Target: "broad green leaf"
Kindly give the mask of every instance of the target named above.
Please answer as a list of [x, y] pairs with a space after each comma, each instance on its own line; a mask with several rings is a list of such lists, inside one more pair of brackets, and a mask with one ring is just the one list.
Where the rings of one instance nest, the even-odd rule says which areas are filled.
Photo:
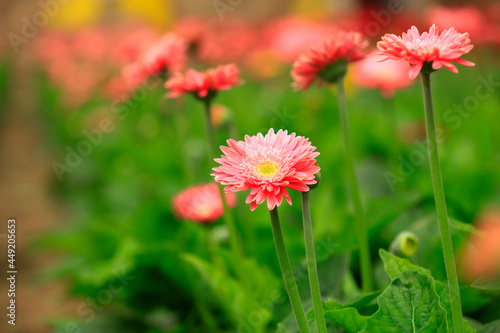
[[428, 275], [430, 277], [432, 276], [429, 270], [411, 263], [408, 259], [404, 259], [396, 256], [390, 253], [383, 249], [379, 249], [379, 254], [381, 258], [384, 263], [385, 269], [390, 278], [394, 279], [400, 276], [403, 272], [408, 271], [416, 271], [422, 274]]
[[[362, 330], [366, 323], [368, 317], [360, 315], [356, 308], [352, 307], [348, 307], [344, 306], [340, 303], [335, 300], [331, 299], [323, 302], [323, 308], [325, 317], [328, 322], [333, 322], [337, 326], [343, 329], [348, 333], [356, 333]], [[312, 308], [310, 308], [306, 315], [308, 322], [314, 322], [315, 318], [314, 313]]]
[[368, 333], [372, 332], [397, 333], [405, 332], [434, 333], [446, 333], [447, 329], [446, 310], [439, 305], [439, 297], [434, 286], [433, 279], [429, 276], [416, 271], [408, 271], [401, 274], [399, 278], [394, 279], [378, 299], [379, 309], [374, 315], [368, 318], [366, 326], [362, 332]]
[[355, 308], [359, 311], [360, 311], [364, 308], [372, 303], [375, 299], [381, 295], [382, 291], [376, 291], [365, 295], [351, 302], [344, 305], [344, 307], [351, 307]]
[[[452, 323], [453, 323], [453, 318], [451, 310], [451, 302], [450, 297], [447, 291], [447, 286], [443, 283], [439, 281], [434, 280], [436, 291], [440, 299], [440, 303], [443, 308], [447, 310], [447, 321], [449, 325], [449, 329], [448, 332], [451, 333], [454, 331]], [[472, 333], [477, 331], [472, 329], [469, 324], [466, 320], [463, 321], [464, 327], [464, 333]]]
[[496, 320], [485, 325], [478, 330], [477, 333], [500, 333], [500, 319], [498, 320]]

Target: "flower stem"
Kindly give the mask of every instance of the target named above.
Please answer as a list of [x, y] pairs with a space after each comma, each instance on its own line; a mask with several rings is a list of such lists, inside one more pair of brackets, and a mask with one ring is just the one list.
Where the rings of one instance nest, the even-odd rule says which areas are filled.
[[[226, 200], [222, 186], [218, 183], [220, 193], [222, 200], [224, 211], [223, 219], [225, 224], [228, 228], [229, 232], [230, 243], [231, 249], [235, 258], [235, 262], [240, 266], [237, 270], [240, 277], [243, 281], [246, 281], [247, 277], [244, 272], [245, 270], [243, 267], [244, 264], [243, 259], [244, 257], [235, 222], [233, 212], [229, 207]], [[210, 166], [212, 164], [215, 157], [215, 153], [217, 150], [217, 145], [214, 130], [211, 122], [210, 103], [210, 99], [204, 99], [203, 102], [205, 109], [205, 121], [206, 133], [208, 141], [209, 151], [208, 149]]]
[[360, 253], [360, 261], [362, 285], [363, 291], [367, 292], [373, 289], [373, 284], [371, 268], [371, 263], [367, 228], [359, 190], [355, 172], [353, 152], [351, 138], [346, 97], [343, 79], [339, 79], [337, 83], [339, 113], [342, 136], [343, 135], [346, 170], [351, 196], [354, 205], [355, 223], [355, 228], [358, 240], [358, 245]]
[[306, 253], [306, 258], [308, 269], [310, 288], [314, 312], [319, 333], [326, 333], [327, 331], [322, 304], [317, 270], [312, 227], [309, 197], [309, 192], [301, 192], [302, 198], [303, 225]]
[[299, 329], [300, 333], [310, 333], [302, 304], [289, 259], [286, 248], [281, 226], [277, 206], [272, 210], [270, 210], [270, 216], [272, 228], [277, 254], [285, 285]]
[[454, 333], [463, 333], [463, 322], [458, 280], [455, 263], [452, 240], [449, 225], [444, 191], [442, 179], [438, 151], [435, 122], [430, 83], [430, 72], [421, 71], [422, 78], [426, 124], [427, 140], [432, 182], [433, 186], [437, 213], [440, 230], [449, 290], [450, 291], [451, 307], [453, 321]]

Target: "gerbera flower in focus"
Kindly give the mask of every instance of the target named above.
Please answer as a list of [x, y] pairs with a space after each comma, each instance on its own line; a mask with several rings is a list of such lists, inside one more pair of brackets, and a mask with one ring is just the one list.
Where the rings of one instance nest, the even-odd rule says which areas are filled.
[[[176, 195], [172, 200], [172, 203], [175, 215], [179, 218], [199, 223], [211, 223], [216, 221], [222, 217], [224, 213], [224, 209], [223, 204], [218, 186], [216, 183], [209, 183], [190, 187]], [[226, 204], [231, 208], [235, 206], [236, 202], [236, 196], [232, 193], [225, 193]]]
[[191, 93], [200, 98], [212, 99], [217, 91], [230, 89], [242, 83], [239, 78], [239, 71], [236, 65], [232, 64], [228, 64], [226, 65], [221, 65], [214, 69], [209, 69], [205, 72], [201, 72], [191, 69], [187, 70], [185, 75], [176, 72], [165, 84], [166, 89], [170, 91], [166, 94], [167, 98], [175, 98], [186, 93]]
[[371, 53], [353, 66], [353, 80], [359, 85], [363, 87], [379, 89], [383, 97], [389, 98], [393, 96], [396, 90], [408, 87], [412, 83], [407, 74], [411, 67], [407, 63], [399, 61], [391, 60], [380, 62], [384, 57], [375, 53]]
[[485, 213], [480, 217], [476, 226], [478, 232], [471, 235], [470, 240], [464, 250], [461, 257], [462, 270], [464, 275], [471, 280], [476, 279], [482, 276], [487, 277], [500, 277], [500, 210], [496, 210]]
[[260, 133], [255, 136], [245, 136], [245, 141], [236, 141], [232, 139], [227, 141], [229, 147], [221, 146], [224, 155], [214, 160], [222, 166], [214, 168], [215, 173], [212, 174], [216, 181], [226, 186], [225, 191], [230, 192], [251, 190], [246, 200], [250, 205], [252, 211], [267, 199], [267, 206], [269, 211], [282, 204], [283, 196], [290, 205], [291, 200], [286, 188], [301, 191], [309, 191], [308, 185], [316, 184], [315, 175], [321, 169], [316, 163], [316, 158], [319, 154], [307, 139], [294, 133], [290, 134], [280, 129], [276, 134], [271, 128], [265, 136]]
[[307, 53], [303, 54], [294, 62], [291, 74], [294, 81], [291, 85], [297, 90], [305, 90], [318, 79], [323, 80], [329, 83], [333, 83], [344, 77], [347, 72], [347, 63], [353, 62], [364, 58], [364, 51], [368, 44], [368, 42], [359, 32], [353, 31], [346, 32], [340, 31], [337, 36], [324, 41], [321, 45], [311, 48]]
[[463, 55], [468, 53], [474, 46], [470, 44], [469, 33], [457, 33], [454, 28], [446, 29], [440, 35], [438, 28], [433, 24], [428, 32], [420, 34], [415, 25], [400, 37], [393, 34], [387, 34], [378, 42], [377, 46], [380, 51], [379, 54], [386, 56], [386, 59], [401, 60], [407, 60], [412, 67], [409, 72], [409, 77], [412, 79], [416, 78], [425, 64], [429, 64], [429, 70], [435, 70], [444, 67], [455, 73], [459, 72], [456, 67], [450, 62], [455, 62], [467, 66], [474, 66], [474, 63], [459, 58]]

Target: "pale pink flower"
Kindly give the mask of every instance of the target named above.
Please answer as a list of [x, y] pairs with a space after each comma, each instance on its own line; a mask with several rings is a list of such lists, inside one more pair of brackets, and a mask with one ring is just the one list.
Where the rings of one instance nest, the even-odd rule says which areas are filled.
[[380, 62], [384, 57], [375, 53], [371, 53], [363, 59], [353, 65], [353, 80], [359, 85], [363, 87], [379, 89], [383, 97], [389, 98], [393, 96], [396, 90], [409, 87], [412, 83], [407, 74], [410, 69], [409, 64], [400, 61], [390, 60]]
[[378, 42], [377, 46], [380, 51], [379, 54], [386, 56], [386, 59], [401, 60], [407, 60], [412, 66], [409, 72], [410, 79], [413, 79], [417, 77], [425, 63], [431, 63], [434, 70], [444, 67], [455, 73], [459, 72], [456, 67], [450, 62], [455, 62], [467, 66], [474, 66], [474, 63], [459, 58], [463, 55], [468, 53], [474, 46], [470, 44], [469, 33], [457, 33], [454, 28], [446, 29], [440, 35], [438, 28], [433, 24], [428, 32], [420, 34], [415, 25], [400, 37], [393, 34], [387, 34]]
[[281, 205], [284, 196], [288, 203], [292, 204], [287, 188], [305, 192], [310, 190], [308, 185], [316, 184], [315, 175], [320, 169], [316, 163], [316, 158], [319, 154], [307, 139], [293, 133], [289, 135], [287, 131], [279, 130], [276, 134], [271, 128], [265, 136], [260, 133], [255, 136], [245, 136], [245, 141], [236, 141], [232, 139], [227, 141], [229, 147], [221, 146], [224, 155], [214, 160], [222, 166], [214, 168], [215, 173], [212, 174], [216, 181], [226, 186], [225, 191], [231, 192], [251, 190], [246, 200], [252, 211], [267, 199], [267, 206], [269, 210]]
[[[188, 220], [199, 223], [211, 223], [216, 221], [222, 217], [224, 213], [224, 208], [219, 189], [217, 183], [210, 183], [190, 187], [176, 195], [172, 200], [172, 202], [174, 213], [178, 218]], [[232, 193], [225, 193], [226, 204], [231, 208], [235, 206], [236, 202], [236, 196]]]
[[142, 54], [139, 60], [152, 76], [167, 71], [171, 73], [182, 69], [186, 61], [186, 55], [187, 45], [184, 39], [172, 33], [167, 33]]
[[239, 71], [236, 65], [232, 64], [219, 66], [214, 69], [209, 69], [205, 72], [201, 72], [191, 69], [187, 70], [185, 76], [180, 73], [175, 73], [165, 84], [166, 89], [169, 91], [166, 96], [169, 98], [175, 98], [186, 93], [192, 93], [201, 98], [207, 97], [210, 93], [214, 93], [221, 90], [228, 90], [242, 83], [239, 78]]
[[320, 85], [322, 78], [322, 72], [329, 67], [341, 61], [348, 63], [362, 59], [364, 56], [364, 51], [369, 42], [358, 32], [354, 31], [345, 32], [340, 30], [336, 36], [325, 41], [320, 45], [312, 48], [307, 52], [303, 54], [294, 62], [291, 74], [294, 81], [291, 85], [297, 90], [306, 90], [315, 80], [320, 79]]

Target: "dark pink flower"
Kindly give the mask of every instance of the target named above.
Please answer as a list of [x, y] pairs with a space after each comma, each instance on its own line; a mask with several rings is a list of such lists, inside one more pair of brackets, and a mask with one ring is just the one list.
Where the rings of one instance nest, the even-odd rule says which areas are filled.
[[221, 90], [227, 90], [242, 83], [239, 78], [239, 71], [236, 65], [232, 64], [220, 66], [214, 69], [209, 69], [205, 72], [201, 72], [191, 69], [187, 70], [185, 76], [180, 73], [175, 73], [165, 84], [166, 89], [169, 91], [166, 96], [169, 98], [175, 98], [186, 93], [192, 93], [201, 98], [207, 97], [209, 93], [214, 93]]
[[324, 71], [341, 62], [347, 63], [356, 61], [362, 59], [364, 55], [364, 51], [368, 43], [359, 32], [353, 31], [346, 32], [340, 31], [336, 36], [325, 41], [320, 45], [311, 49], [307, 52], [303, 54], [295, 61], [291, 74], [294, 81], [291, 85], [297, 90], [305, 90], [317, 80], [325, 80]]
[[405, 60], [409, 62], [412, 67], [409, 72], [410, 79], [413, 79], [417, 77], [425, 63], [431, 63], [434, 70], [444, 67], [455, 73], [459, 72], [456, 67], [450, 62], [455, 62], [467, 66], [474, 66], [473, 63], [459, 58], [470, 51], [474, 46], [470, 44], [469, 33], [457, 33], [454, 28], [446, 29], [440, 34], [438, 29], [434, 24], [428, 31], [420, 34], [415, 25], [400, 37], [393, 34], [387, 34], [378, 42], [377, 46], [380, 51], [379, 54], [386, 56], [386, 59], [401, 60]]
[[245, 136], [245, 141], [227, 140], [229, 147], [221, 146], [221, 150], [225, 153], [219, 158], [214, 160], [222, 166], [214, 168], [215, 173], [212, 174], [217, 182], [227, 186], [224, 191], [231, 192], [251, 190], [246, 200], [252, 211], [260, 204], [266, 200], [269, 211], [282, 204], [283, 196], [290, 205], [291, 201], [287, 188], [305, 192], [310, 190], [308, 185], [316, 184], [315, 173], [320, 171], [315, 159], [319, 154], [307, 139], [303, 137], [298, 137], [293, 133], [289, 135], [286, 131], [280, 130], [275, 134], [273, 128], [264, 136], [260, 133], [255, 136]]

